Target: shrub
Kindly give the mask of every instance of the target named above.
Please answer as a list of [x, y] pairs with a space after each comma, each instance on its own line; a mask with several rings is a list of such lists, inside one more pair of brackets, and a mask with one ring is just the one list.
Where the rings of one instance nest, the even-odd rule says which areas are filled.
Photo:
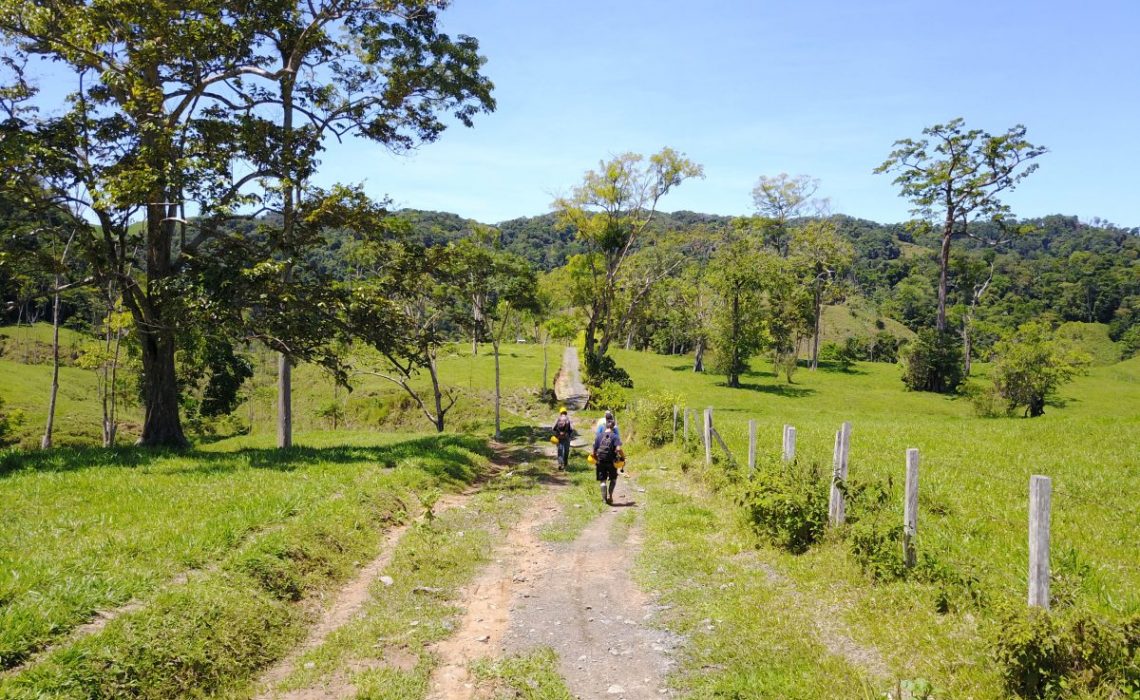
[[650, 447], [657, 447], [670, 443], [673, 438], [673, 429], [674, 407], [681, 403], [680, 397], [669, 394], [657, 393], [638, 401], [633, 412], [632, 421], [636, 435]]
[[828, 516], [828, 482], [818, 464], [805, 465], [773, 461], [758, 465], [753, 480], [749, 482], [738, 498], [738, 502], [744, 507], [752, 527], [771, 543], [792, 553], [803, 553], [823, 536]]
[[985, 384], [978, 382], [969, 382], [963, 387], [962, 392], [969, 400], [977, 416], [985, 418], [994, 418], [1009, 415], [1007, 403], [992, 384]]
[[1059, 698], [1077, 694], [1097, 692], [1107, 697], [1129, 697], [1140, 691], [1140, 645], [1134, 633], [1140, 616], [1119, 625], [1080, 611], [1064, 619], [1040, 608], [1031, 608], [1026, 611], [1007, 615], [1001, 624], [995, 654], [1003, 670], [1007, 690], [1023, 698]]
[[995, 346], [996, 359], [991, 375], [995, 389], [1006, 402], [1010, 413], [1024, 405], [1026, 417], [1035, 417], [1043, 414], [1046, 401], [1063, 384], [1071, 380], [1089, 361], [1089, 356], [1068, 344], [1057, 340], [1047, 325], [1039, 322], [1025, 323]]
[[626, 388], [633, 388], [633, 383], [631, 377], [625, 370], [617, 366], [615, 361], [611, 356], [587, 352], [585, 356], [585, 378], [587, 383], [592, 386], [601, 386], [608, 382], [612, 382]]
[[17, 431], [22, 425], [24, 421], [24, 413], [19, 410], [4, 411], [4, 401], [0, 396], [0, 447], [15, 441]]
[[842, 345], [834, 342], [823, 343], [819, 353], [819, 361], [827, 363], [844, 372], [849, 371], [854, 362], [861, 359], [865, 359], [866, 355], [861, 346], [861, 341], [854, 337], [848, 337]]
[[921, 329], [916, 338], [900, 349], [899, 358], [903, 368], [903, 382], [910, 390], [944, 393], [952, 393], [957, 389], [963, 378], [964, 361], [961, 347], [956, 336], [952, 333], [945, 331], [941, 333], [932, 329]]
[[1140, 324], [1136, 324], [1128, 328], [1122, 335], [1120, 340], [1122, 355], [1122, 359], [1129, 359], [1140, 353]]
[[620, 410], [625, 408], [627, 403], [627, 395], [623, 386], [616, 382], [608, 381], [600, 386], [591, 390], [591, 394], [589, 402], [592, 408], [600, 410]]

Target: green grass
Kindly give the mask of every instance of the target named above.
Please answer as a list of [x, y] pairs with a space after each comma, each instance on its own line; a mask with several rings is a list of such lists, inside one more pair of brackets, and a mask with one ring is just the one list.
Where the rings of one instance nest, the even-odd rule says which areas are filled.
[[[915, 336], [914, 332], [901, 323], [888, 317], [879, 316], [867, 302], [858, 303], [854, 301], [846, 305], [825, 306], [822, 313], [820, 343], [832, 342], [841, 343], [850, 337], [871, 337], [881, 331], [886, 331], [898, 338], [909, 339]], [[804, 354], [810, 356], [810, 346], [806, 347]], [[883, 323], [883, 329], [877, 328], [876, 321]]]
[[[328, 419], [319, 417], [318, 410], [335, 400], [344, 408], [349, 429], [428, 431], [432, 426], [401, 388], [382, 378], [366, 374], [357, 374], [351, 380], [353, 390], [337, 389], [328, 373], [314, 366], [302, 365], [294, 371], [294, 423], [298, 430], [326, 430], [332, 427]], [[479, 355], [472, 357], [470, 344], [457, 343], [444, 348], [439, 357], [440, 378], [445, 385], [457, 389], [462, 397], [446, 417], [448, 431], [489, 434], [493, 429], [494, 361], [489, 344], [480, 345]], [[526, 412], [550, 412], [534, 402], [542, 383], [543, 358], [540, 344], [503, 344], [500, 358], [504, 429], [530, 424]], [[260, 352], [256, 354], [256, 375], [243, 391], [247, 398], [235, 411], [235, 415], [251, 426], [253, 435], [275, 434], [276, 359], [268, 353]], [[550, 345], [548, 349], [548, 381], [551, 385], [561, 360], [562, 346]], [[421, 391], [429, 391], [429, 378], [425, 374], [412, 384]]]
[[[788, 630], [807, 630], [803, 618], [822, 605], [859, 644], [878, 650], [893, 679], [926, 677], [947, 697], [1003, 697], [1005, 692], [988, 655], [1002, 609], [1022, 610], [1026, 593], [1028, 480], [1032, 473], [1053, 477], [1052, 541], [1055, 608], [1086, 608], [1116, 620], [1140, 611], [1140, 549], [1140, 519], [1135, 518], [1132, 497], [1140, 488], [1140, 359], [1097, 368], [1062, 389], [1060, 400], [1038, 419], [985, 419], [976, 417], [966, 400], [904, 391], [895, 366], [860, 363], [852, 373], [800, 370], [790, 386], [760, 362], [738, 390], [727, 389], [721, 377], [693, 375], [688, 360], [615, 351], [616, 359], [634, 376], [636, 397], [666, 391], [691, 408], [715, 407], [715, 423], [741, 464], [747, 455], [747, 420], [757, 420], [761, 454], [778, 455], [783, 424], [797, 426], [797, 458], [830, 468], [834, 433], [845, 419], [853, 423], [850, 481], [854, 484], [891, 480], [887, 522], [901, 522], [905, 448], [921, 448], [919, 550], [973, 583], [985, 600], [980, 606], [965, 602], [960, 594], [949, 614], [937, 613], [940, 585], [915, 581], [873, 584], [860, 570], [845, 542], [833, 539], [798, 557], [771, 550], [733, 520], [743, 517], [728, 493], [705, 495], [704, 481], [680, 479], [676, 453], [631, 447], [631, 460], [667, 465], [666, 477], [647, 474], [651, 487], [644, 581], [677, 607], [671, 627], [693, 635], [687, 672], [678, 677], [679, 685], [697, 697], [735, 693], [795, 697], [858, 696], [858, 689], [824, 693], [822, 689], [854, 677], [878, 693], [887, 689], [863, 670], [836, 667], [833, 653], [824, 658], [809, 640], [790, 640]], [[737, 559], [748, 554], [780, 574], [784, 583], [765, 585], [766, 574], [741, 570]], [[717, 617], [718, 610], [729, 631], [715, 625], [709, 637], [692, 620]], [[787, 659], [771, 659], [770, 649], [786, 650]], [[716, 469], [732, 470], [722, 459]]]
[[480, 687], [496, 693], [496, 697], [508, 697], [523, 700], [574, 700], [575, 696], [569, 691], [558, 671], [558, 658], [555, 650], [545, 647], [523, 655], [514, 656], [494, 662], [481, 661], [474, 664], [473, 673]]
[[[370, 556], [378, 545], [377, 530], [421, 512], [416, 494], [463, 487], [483, 473], [483, 441], [454, 435], [423, 437], [339, 434], [333, 437], [298, 435], [298, 447], [284, 452], [248, 446], [257, 438], [211, 445], [208, 450], [184, 453], [60, 449], [49, 453], [9, 454], [0, 465], [0, 497], [7, 515], [0, 527], [0, 655], [3, 668], [11, 668], [101, 610], [136, 599], [146, 604], [140, 611], [116, 618], [100, 633], [73, 644], [65, 644], [29, 671], [4, 680], [0, 693], [52, 689], [67, 694], [77, 679], [106, 678], [101, 691], [114, 696], [130, 685], [141, 696], [166, 697], [195, 688], [221, 687], [272, 657], [294, 639], [303, 620], [293, 602], [348, 576], [354, 563]], [[190, 571], [185, 584], [175, 581], [175, 575]], [[225, 599], [233, 605], [217, 607], [212, 601]], [[228, 639], [231, 625], [241, 628]]]

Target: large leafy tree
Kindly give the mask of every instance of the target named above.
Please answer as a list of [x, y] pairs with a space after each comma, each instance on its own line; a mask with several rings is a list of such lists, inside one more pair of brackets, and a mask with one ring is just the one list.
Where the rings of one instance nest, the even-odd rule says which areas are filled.
[[767, 342], [768, 304], [764, 294], [765, 270], [764, 254], [754, 239], [745, 236], [719, 249], [709, 262], [709, 284], [716, 294], [715, 307], [711, 314], [711, 328], [709, 333], [713, 354], [713, 370], [725, 374], [728, 387], [739, 387], [741, 375], [749, 369], [749, 361]]
[[646, 159], [641, 154], [625, 153], [599, 165], [599, 169], [587, 171], [581, 183], [569, 195], [553, 202], [561, 223], [574, 229], [589, 252], [572, 260], [570, 264], [580, 278], [578, 286], [586, 319], [585, 345], [587, 373], [596, 379], [610, 344], [654, 284], [669, 274], [680, 261], [672, 260], [642, 276], [633, 288], [627, 290], [625, 308], [618, 308], [618, 293], [622, 284], [621, 275], [631, 257], [640, 248], [650, 244], [651, 225], [660, 199], [688, 179], [703, 176], [702, 168], [673, 150], [666, 148]]
[[1002, 232], [1011, 210], [999, 198], [1003, 193], [1012, 190], [1039, 166], [1033, 161], [1047, 151], [1044, 147], [1034, 145], [1025, 139], [1026, 128], [1020, 124], [994, 136], [980, 129], [967, 129], [962, 118], [956, 118], [945, 124], [937, 124], [923, 130], [921, 139], [903, 139], [895, 142], [894, 149], [875, 172], [894, 174], [900, 193], [914, 205], [912, 214], [937, 228], [940, 238], [938, 299], [936, 330], [945, 332], [951, 245], [955, 238], [980, 235], [970, 225], [979, 222], [993, 222]]
[[996, 359], [991, 374], [996, 392], [1005, 400], [1010, 413], [1023, 406], [1027, 417], [1043, 415], [1046, 402], [1060, 386], [1073, 378], [1090, 360], [1089, 356], [1057, 339], [1048, 325], [1040, 322], [1029, 322], [1020, 326], [995, 346]]
[[[438, 33], [437, 14], [445, 0], [289, 2], [285, 0], [246, 3], [198, 2], [77, 3], [52, 0], [31, 5], [17, 0], [0, 0], [0, 23], [13, 76], [0, 95], [11, 102], [31, 93], [21, 69], [33, 55], [47, 57], [71, 73], [74, 87], [61, 116], [13, 115], [4, 122], [2, 167], [44, 187], [53, 200], [81, 206], [98, 227], [83, 247], [93, 262], [93, 278], [114, 278], [136, 325], [142, 353], [145, 414], [142, 442], [148, 445], [185, 445], [178, 409], [178, 388], [174, 360], [178, 343], [177, 322], [212, 316], [192, 303], [215, 301], [212, 288], [195, 281], [195, 271], [218, 259], [212, 246], [227, 236], [223, 222], [240, 206], [264, 203], [282, 212], [283, 226], [273, 242], [284, 285], [291, 279], [288, 259], [299, 247], [295, 222], [303, 189], [327, 134], [339, 137], [352, 133], [399, 149], [436, 138], [443, 129], [445, 112], [468, 125], [478, 111], [493, 107], [475, 40]], [[256, 196], [253, 188], [268, 181], [277, 203]], [[137, 211], [145, 217], [141, 227], [127, 225]], [[198, 224], [193, 226], [185, 211], [197, 207]]]

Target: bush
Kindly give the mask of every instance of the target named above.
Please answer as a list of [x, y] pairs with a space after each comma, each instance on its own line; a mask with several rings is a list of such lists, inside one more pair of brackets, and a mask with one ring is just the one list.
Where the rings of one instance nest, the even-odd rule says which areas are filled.
[[978, 382], [969, 382], [963, 387], [962, 392], [969, 400], [977, 416], [985, 418], [994, 418], [1009, 415], [1008, 405], [992, 384], [985, 384]]
[[589, 402], [591, 408], [602, 410], [608, 410], [617, 411], [625, 408], [627, 404], [627, 394], [623, 386], [616, 382], [608, 381], [592, 390]]
[[679, 396], [668, 394], [653, 394], [639, 401], [633, 412], [632, 421], [636, 435], [650, 447], [659, 447], [673, 441], [674, 408], [682, 402]]
[[1135, 632], [1140, 625], [1140, 615], [1119, 626], [1085, 612], [1077, 612], [1065, 619], [1040, 608], [1031, 608], [1026, 611], [1008, 615], [1001, 624], [996, 652], [1007, 689], [1022, 698], [1059, 698], [1084, 693], [1096, 692], [1106, 697], [1134, 697], [1140, 690], [1140, 640]]
[[1024, 405], [1026, 417], [1035, 417], [1043, 414], [1046, 401], [1063, 384], [1069, 381], [1089, 363], [1089, 356], [1066, 343], [1058, 340], [1048, 326], [1039, 322], [1030, 322], [1022, 325], [995, 346], [996, 359], [991, 374], [995, 390], [1006, 402], [1010, 413]]
[[842, 345], [830, 341], [822, 345], [819, 354], [819, 360], [829, 364], [844, 372], [849, 371], [854, 362], [860, 359], [866, 359], [860, 344], [860, 340], [854, 337], [849, 337]]
[[22, 425], [24, 421], [24, 413], [19, 410], [3, 411], [4, 401], [0, 396], [0, 446], [5, 446], [15, 441], [17, 431]]
[[822, 538], [828, 518], [828, 482], [818, 464], [806, 466], [773, 461], [766, 464], [758, 464], [753, 480], [747, 485], [738, 498], [738, 502], [746, 509], [751, 526], [771, 543], [792, 553], [802, 553]]
[[952, 393], [957, 389], [963, 378], [964, 362], [962, 349], [957, 337], [953, 333], [945, 331], [941, 332], [931, 329], [921, 329], [916, 338], [900, 349], [899, 358], [903, 368], [903, 382], [910, 390], [944, 393]]
[[1122, 335], [1120, 340], [1122, 355], [1122, 359], [1129, 359], [1140, 353], [1140, 324], [1136, 324], [1128, 328]]
[[585, 378], [587, 385], [599, 387], [608, 382], [612, 382], [626, 388], [633, 388], [633, 383], [631, 377], [625, 370], [617, 366], [615, 361], [612, 357], [595, 353], [585, 352]]

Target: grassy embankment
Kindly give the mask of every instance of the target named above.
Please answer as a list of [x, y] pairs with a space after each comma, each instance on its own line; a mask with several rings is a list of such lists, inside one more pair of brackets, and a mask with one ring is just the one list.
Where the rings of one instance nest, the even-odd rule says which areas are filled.
[[[441, 491], [461, 489], [487, 472], [482, 440], [459, 436], [391, 436], [339, 433], [299, 437], [300, 447], [281, 453], [245, 438], [182, 454], [60, 449], [46, 454], [8, 454], [0, 478], [0, 500], [6, 504], [0, 535], [0, 661], [13, 670], [44, 646], [50, 651], [0, 679], [0, 697], [56, 695], [67, 697], [169, 697], [237, 688], [299, 640], [314, 609], [307, 602], [350, 576], [360, 563], [375, 555], [384, 529], [420, 515]], [[97, 633], [73, 641], [69, 634], [98, 610], [110, 609], [135, 601]], [[462, 560], [478, 561], [478, 549], [459, 548]]]
[[[790, 386], [759, 362], [740, 390], [727, 389], [719, 377], [693, 375], [686, 360], [617, 351], [615, 357], [635, 378], [634, 397], [666, 392], [692, 408], [715, 407], [716, 425], [741, 463], [747, 455], [747, 420], [758, 420], [760, 452], [777, 456], [784, 423], [798, 428], [797, 457], [829, 471], [835, 430], [847, 419], [854, 427], [850, 474], [851, 484], [890, 480], [888, 518], [901, 522], [904, 449], [918, 446], [922, 455], [919, 525], [919, 552], [951, 571], [969, 590], [914, 580], [875, 583], [859, 569], [846, 543], [833, 537], [798, 557], [764, 545], [749, 529], [730, 492], [715, 493], [701, 477], [680, 474], [680, 464], [700, 465], [704, 456], [686, 456], [673, 447], [632, 456], [630, 462], [650, 486], [646, 547], [640, 569], [641, 580], [673, 606], [668, 625], [690, 636], [687, 662], [676, 683], [696, 696], [851, 697], [885, 691], [893, 680], [921, 677], [933, 682], [942, 697], [1004, 697], [991, 652], [1000, 610], [1023, 608], [1026, 593], [1028, 480], [1031, 473], [1053, 478], [1052, 546], [1057, 607], [1083, 607], [1116, 620], [1140, 610], [1140, 523], [1131, 500], [1140, 487], [1140, 359], [1098, 368], [1061, 390], [1061, 401], [1036, 420], [975, 418], [967, 400], [904, 392], [894, 365], [859, 364], [852, 373], [800, 370]], [[939, 613], [949, 595], [951, 610]]]

